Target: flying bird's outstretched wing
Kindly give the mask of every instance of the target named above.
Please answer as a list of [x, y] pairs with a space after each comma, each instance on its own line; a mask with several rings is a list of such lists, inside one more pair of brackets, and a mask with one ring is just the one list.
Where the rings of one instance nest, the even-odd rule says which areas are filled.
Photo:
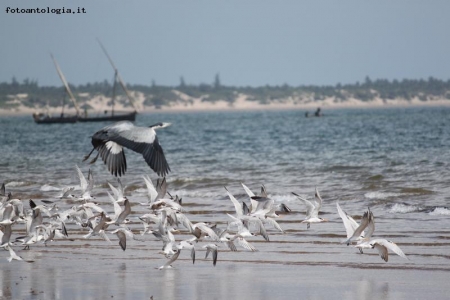
[[98, 155], [91, 162], [95, 162], [99, 154], [110, 172], [117, 177], [124, 175], [127, 169], [127, 164], [123, 148], [127, 148], [142, 155], [147, 164], [160, 176], [165, 176], [170, 172], [170, 168], [167, 162], [162, 148], [156, 135], [155, 129], [167, 127], [171, 123], [158, 123], [149, 127], [140, 127], [134, 126], [130, 121], [122, 121], [105, 127], [94, 134], [91, 141], [94, 149], [86, 156], [85, 160], [89, 157], [93, 150], [98, 150]]

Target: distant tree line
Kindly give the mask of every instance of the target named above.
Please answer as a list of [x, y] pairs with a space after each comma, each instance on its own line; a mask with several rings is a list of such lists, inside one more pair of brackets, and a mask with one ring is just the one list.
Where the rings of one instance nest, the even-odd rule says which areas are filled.
[[[249, 100], [264, 103], [292, 98], [307, 98], [316, 101], [331, 97], [336, 101], [343, 102], [351, 98], [368, 101], [378, 98], [385, 100], [400, 98], [408, 100], [415, 98], [425, 101], [438, 97], [450, 100], [450, 80], [445, 81], [430, 77], [426, 79], [412, 79], [394, 80], [380, 79], [372, 80], [367, 76], [363, 83], [329, 85], [325, 86], [302, 85], [298, 86], [282, 85], [267, 85], [259, 87], [247, 87], [226, 86], [221, 83], [220, 77], [217, 73], [213, 82], [209, 84], [204, 83], [196, 85], [186, 84], [184, 78], [180, 76], [180, 84], [176, 86], [168, 86], [158, 85], [153, 81], [148, 85], [129, 84], [127, 89], [137, 92], [141, 92], [145, 97], [144, 105], [159, 107], [180, 101], [182, 93], [192, 98], [200, 98], [204, 101], [211, 102], [222, 100], [233, 103], [241, 93], [247, 95]], [[66, 97], [65, 103], [69, 103], [63, 87], [39, 86], [36, 80], [25, 79], [23, 82], [19, 82], [13, 77], [10, 82], [0, 82], [0, 108], [12, 107], [19, 104], [11, 101], [15, 95], [22, 94], [21, 103], [29, 107], [49, 105], [53, 107], [60, 106]], [[99, 95], [111, 97], [113, 92], [113, 83], [106, 81], [101, 82], [89, 83], [82, 85], [70, 85], [71, 89], [77, 98], [83, 94], [92, 97]], [[125, 94], [121, 89], [115, 89], [115, 95], [123, 98]]]

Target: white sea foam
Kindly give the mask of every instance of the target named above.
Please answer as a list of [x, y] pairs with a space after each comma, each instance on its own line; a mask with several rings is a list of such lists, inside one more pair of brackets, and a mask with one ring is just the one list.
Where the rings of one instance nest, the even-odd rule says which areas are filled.
[[207, 178], [197, 177], [181, 177], [174, 180], [167, 180], [167, 181], [169, 184], [175, 182], [179, 184], [185, 183], [196, 182], [200, 182], [204, 180], [207, 180]]
[[52, 191], [59, 191], [62, 189], [46, 184], [42, 186], [41, 186], [40, 190], [45, 192]]
[[396, 203], [389, 208], [388, 212], [391, 213], [399, 213], [403, 214], [405, 213], [416, 212], [422, 210], [422, 207], [416, 205], [412, 205], [401, 203]]
[[392, 197], [400, 196], [402, 194], [397, 193], [393, 193], [379, 192], [369, 192], [363, 195], [369, 199], [384, 199]]
[[220, 197], [225, 197], [226, 193], [225, 192], [221, 193], [217, 192], [212, 192], [197, 190], [190, 190], [180, 189], [182, 190], [177, 190], [172, 196], [177, 195], [180, 197], [202, 198], [210, 198], [212, 199]]
[[450, 209], [449, 209], [445, 207], [436, 207], [436, 208], [428, 214], [433, 215], [450, 215]]
[[22, 181], [12, 181], [10, 182], [6, 184], [5, 183], [5, 187], [17, 187], [26, 186], [30, 185], [30, 182]]
[[[193, 197], [202, 198], [213, 198], [224, 197], [226, 196], [226, 192], [220, 193], [220, 190], [216, 192], [213, 192], [205, 191], [201, 189], [193, 190], [182, 189], [179, 189], [175, 190], [170, 190], [171, 195], [173, 196], [177, 195], [180, 197], [188, 197], [195, 198]], [[148, 191], [147, 188], [139, 188], [135, 190], [134, 189], [133, 193], [140, 194], [147, 194]]]
[[[291, 194], [285, 194], [283, 195], [270, 195], [268, 196], [276, 202], [293, 202], [302, 203], [297, 201], [296, 202], [297, 197]], [[304, 198], [308, 198], [308, 196], [303, 196]]]

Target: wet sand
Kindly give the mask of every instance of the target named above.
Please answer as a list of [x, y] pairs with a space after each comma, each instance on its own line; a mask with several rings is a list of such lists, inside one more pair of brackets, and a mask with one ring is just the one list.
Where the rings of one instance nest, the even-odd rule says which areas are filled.
[[[417, 270], [378, 264], [380, 268], [325, 265], [291, 265], [283, 263], [278, 264], [262, 262], [238, 262], [227, 259], [227, 253], [219, 253], [219, 260], [215, 268], [210, 261], [202, 261], [203, 253], [198, 253], [198, 261], [193, 265], [186, 252], [185, 258], [177, 261], [174, 269], [158, 270], [153, 268], [163, 263], [165, 259], [155, 257], [152, 251], [144, 249], [130, 249], [123, 253], [118, 249], [97, 249], [98, 254], [93, 256], [90, 247], [62, 254], [46, 248], [41, 251], [30, 251], [27, 255], [22, 251], [23, 258], [34, 259], [34, 263], [7, 262], [3, 260], [0, 264], [1, 299], [151, 299], [196, 299], [392, 299], [448, 299], [448, 271]], [[105, 251], [118, 253], [113, 257], [100, 255]], [[265, 253], [258, 253], [259, 257]]]
[[[193, 265], [188, 251], [183, 249], [178, 260], [173, 263], [173, 269], [158, 270], [167, 260], [160, 252], [162, 243], [153, 239], [151, 235], [146, 236], [146, 241], [128, 241], [126, 252], [121, 250], [115, 237], [111, 235], [112, 244], [93, 238], [86, 240], [82, 236], [86, 232], [69, 230], [69, 237], [75, 240], [57, 240], [46, 246], [40, 244], [31, 246], [31, 250], [22, 250], [17, 246], [13, 247], [27, 262], [14, 261], [8, 264], [6, 250], [0, 260], [0, 299], [151, 299], [206, 299], [425, 299], [448, 299], [448, 276], [450, 269], [447, 257], [438, 254], [434, 255], [419, 254], [425, 245], [401, 245], [411, 260], [405, 260], [393, 254], [389, 256], [389, 263], [382, 261], [376, 252], [367, 250], [365, 254], [361, 254], [356, 250], [339, 243], [343, 236], [323, 233], [343, 225], [337, 221], [326, 224], [315, 224], [309, 231], [292, 229], [305, 226], [296, 222], [279, 223], [284, 227], [291, 228], [285, 234], [270, 232], [271, 242], [266, 242], [260, 236], [250, 240], [259, 251], [255, 252], [242, 251], [231, 252], [221, 243], [217, 265], [213, 267], [211, 259], [204, 260], [205, 251], [201, 248], [202, 242], [196, 245], [196, 261]], [[189, 237], [182, 234], [177, 240]], [[141, 225], [135, 224], [136, 230]]]

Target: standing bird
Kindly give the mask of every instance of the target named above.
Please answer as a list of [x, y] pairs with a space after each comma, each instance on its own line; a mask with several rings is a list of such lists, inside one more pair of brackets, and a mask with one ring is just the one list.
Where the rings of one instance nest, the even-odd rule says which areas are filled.
[[103, 161], [107, 166], [112, 175], [120, 177], [125, 174], [127, 167], [124, 151], [124, 147], [141, 154], [152, 170], [156, 172], [159, 176], [164, 177], [169, 173], [170, 169], [165, 157], [161, 146], [156, 135], [155, 129], [167, 127], [171, 123], [158, 123], [148, 127], [138, 127], [128, 121], [121, 121], [105, 127], [94, 134], [91, 141], [93, 148], [89, 154], [85, 156], [83, 161], [87, 160], [95, 149], [99, 152], [90, 163], [94, 163], [100, 154]]

